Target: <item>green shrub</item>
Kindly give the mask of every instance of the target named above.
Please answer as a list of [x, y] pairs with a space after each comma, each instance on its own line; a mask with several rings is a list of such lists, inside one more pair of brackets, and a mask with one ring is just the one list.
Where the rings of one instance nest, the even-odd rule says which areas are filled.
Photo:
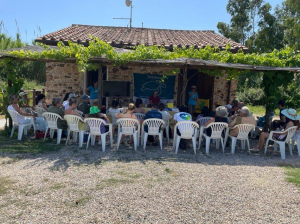
[[237, 100], [241, 102], [245, 102], [243, 103], [248, 104], [255, 106], [256, 105], [264, 105], [264, 100], [265, 96], [263, 90], [264, 89], [258, 88], [249, 88], [245, 89], [243, 90], [245, 91], [239, 92], [237, 94]]

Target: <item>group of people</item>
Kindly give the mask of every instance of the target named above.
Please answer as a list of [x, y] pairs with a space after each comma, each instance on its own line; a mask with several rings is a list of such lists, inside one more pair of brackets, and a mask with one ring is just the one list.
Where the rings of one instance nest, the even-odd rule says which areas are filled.
[[[94, 88], [87, 88], [91, 96], [94, 92], [93, 99], [88, 95], [82, 95], [80, 104], [77, 96], [73, 93], [67, 93], [63, 100], [57, 97], [52, 99], [52, 105], [46, 105], [45, 100], [45, 95], [41, 94], [36, 97], [36, 107], [42, 108], [48, 112], [55, 113], [63, 117], [68, 114], [78, 116], [84, 119], [86, 117], [92, 117], [104, 120], [104, 123], [108, 124], [115, 120], [122, 118], [127, 118], [138, 119], [135, 113], [140, 113], [145, 114], [139, 122], [152, 118], [161, 119], [164, 117], [170, 120], [172, 118], [167, 111], [169, 109], [160, 101], [156, 91], [150, 99], [151, 110], [147, 112], [143, 106], [142, 99], [138, 98], [135, 103], [130, 103], [127, 108], [120, 108], [118, 99], [112, 99], [111, 106], [107, 111], [105, 107], [100, 109], [95, 104], [95, 96], [97, 83], [94, 83]], [[202, 117], [212, 117], [204, 126], [218, 122], [225, 122], [231, 128], [239, 124], [248, 124], [257, 125], [257, 121], [250, 113], [249, 108], [245, 106], [243, 102], [239, 102], [234, 99], [231, 104], [223, 105], [217, 105], [215, 111], [211, 111], [205, 106], [201, 109], [201, 113], [197, 116], [196, 120]], [[32, 118], [39, 131], [45, 131], [47, 127], [45, 120], [41, 117], [37, 117], [35, 113], [27, 113], [21, 110], [20, 106], [29, 108], [27, 94], [22, 90], [19, 95], [15, 94], [9, 96], [9, 104], [8, 109], [13, 110], [26, 117], [19, 117], [19, 123], [24, 124], [29, 123]], [[278, 131], [283, 131], [293, 126], [300, 127], [299, 121], [300, 117], [294, 109], [285, 109], [285, 102], [279, 99], [278, 106], [280, 113], [280, 120], [272, 121], [272, 129]], [[189, 93], [189, 101], [188, 106], [182, 105], [179, 108], [179, 112], [174, 114], [173, 118], [175, 122], [186, 121], [192, 121], [195, 108], [195, 102], [198, 96], [195, 85]], [[257, 144], [252, 151], [262, 151], [266, 140], [269, 136], [268, 132], [262, 132]], [[57, 124], [59, 129], [67, 130], [68, 126], [66, 120], [58, 119]], [[287, 135], [285, 133], [272, 137], [278, 140], [285, 140]], [[88, 125], [82, 122], [78, 125], [80, 130], [89, 130]], [[230, 135], [234, 136], [238, 136], [238, 128], [230, 129]], [[101, 128], [101, 134], [109, 130], [104, 124]], [[156, 140], [149, 137], [149, 142], [151, 141], [153, 145], [157, 145]], [[188, 140], [185, 144], [181, 144], [183, 148], [188, 147]], [[211, 130], [207, 129], [206, 134], [211, 136]], [[112, 121], [108, 117], [105, 113], [111, 114]], [[132, 139], [129, 139], [128, 144], [132, 144]], [[145, 125], [145, 131], [148, 132], [148, 127]], [[175, 130], [180, 136], [180, 130]], [[33, 112], [36, 108], [31, 107]]]

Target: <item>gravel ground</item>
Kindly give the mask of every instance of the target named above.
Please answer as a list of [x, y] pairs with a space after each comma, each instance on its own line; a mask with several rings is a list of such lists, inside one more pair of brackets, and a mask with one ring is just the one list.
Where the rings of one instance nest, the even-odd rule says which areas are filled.
[[[210, 156], [206, 156], [203, 149], [194, 155], [191, 147], [185, 151], [180, 150], [177, 156], [164, 141], [164, 148], [161, 152], [158, 147], [147, 147], [145, 151], [140, 148], [137, 152], [124, 146], [119, 149], [109, 149], [104, 153], [100, 151], [100, 146], [91, 147], [88, 151], [80, 149], [75, 145], [68, 145], [58, 152], [35, 155], [1, 155], [0, 160], [0, 180], [8, 182], [9, 190], [5, 193], [0, 194], [0, 223], [299, 223], [300, 217], [299, 208], [300, 198], [299, 189], [292, 184], [286, 182], [283, 168], [277, 166], [283, 163], [278, 153], [270, 153], [266, 156], [255, 154], [250, 155], [238, 148], [235, 155], [230, 155], [230, 149], [226, 148], [225, 154], [213, 147]], [[295, 152], [292, 158], [287, 152], [286, 163], [300, 166], [299, 159]], [[252, 147], [256, 142], [251, 142]]]

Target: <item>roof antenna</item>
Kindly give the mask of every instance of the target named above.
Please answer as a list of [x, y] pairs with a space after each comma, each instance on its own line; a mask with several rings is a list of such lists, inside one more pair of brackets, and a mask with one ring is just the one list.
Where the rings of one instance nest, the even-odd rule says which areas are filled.
[[115, 19], [123, 19], [130, 20], [130, 30], [132, 27], [132, 8], [133, 10], [132, 0], [125, 0], [125, 3], [127, 7], [130, 7], [130, 18], [112, 18]]
[[142, 29], [143, 27], [143, 21], [142, 23]]

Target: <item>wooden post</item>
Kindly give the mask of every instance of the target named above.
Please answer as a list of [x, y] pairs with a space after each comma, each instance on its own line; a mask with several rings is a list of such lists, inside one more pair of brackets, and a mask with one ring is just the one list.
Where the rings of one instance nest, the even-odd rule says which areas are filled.
[[186, 95], [187, 83], [188, 85], [187, 80], [187, 67], [186, 65], [183, 71], [183, 90], [184, 92], [182, 94], [181, 105], [185, 105], [186, 103]]
[[102, 92], [103, 80], [102, 65], [100, 61], [99, 65], [98, 74], [98, 107], [101, 111], [102, 101]]
[[32, 100], [33, 98], [33, 106], [36, 106], [35, 95], [36, 97], [36, 90], [34, 88], [32, 94], [33, 92]]
[[[10, 115], [9, 117], [9, 128], [11, 129], [13, 126], [12, 119]], [[7, 81], [8, 83], [8, 87], [12, 87], [12, 82], [9, 78]], [[9, 105], [4, 105], [6, 107]]]

